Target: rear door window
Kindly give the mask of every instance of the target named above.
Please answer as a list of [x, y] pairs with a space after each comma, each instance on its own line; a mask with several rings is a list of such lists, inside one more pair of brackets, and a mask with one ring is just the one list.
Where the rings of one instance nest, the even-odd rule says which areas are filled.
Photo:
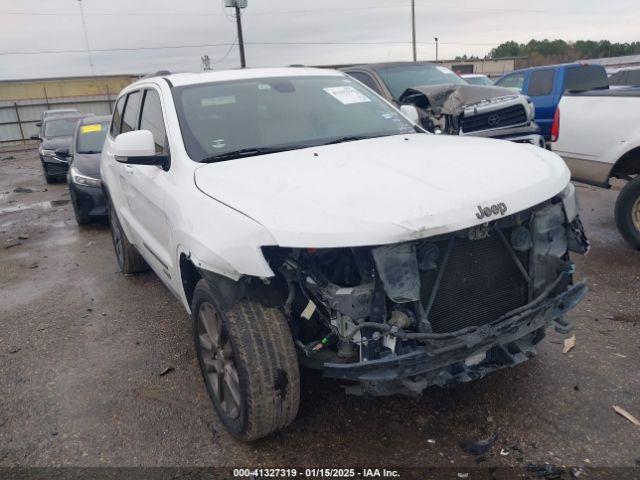
[[168, 144], [161, 103], [159, 95], [155, 90], [150, 89], [145, 91], [140, 122], [140, 130], [149, 130], [153, 135], [155, 146], [156, 154], [161, 155], [168, 154], [167, 149]]
[[135, 91], [128, 95], [124, 111], [122, 123], [121, 134], [130, 131], [137, 130], [140, 108], [140, 103], [141, 91]]
[[539, 70], [531, 73], [527, 94], [531, 96], [539, 96], [551, 94], [555, 77], [555, 71], [552, 69], [548, 69], [544, 70]]
[[499, 80], [496, 85], [503, 87], [516, 89], [521, 92], [523, 87], [524, 81], [525, 76], [523, 71], [523, 73], [518, 73], [506, 76]]
[[578, 65], [576, 66], [568, 67], [566, 71], [564, 90], [567, 91], [585, 91], [595, 89], [606, 89], [610, 85], [604, 67], [597, 65]]

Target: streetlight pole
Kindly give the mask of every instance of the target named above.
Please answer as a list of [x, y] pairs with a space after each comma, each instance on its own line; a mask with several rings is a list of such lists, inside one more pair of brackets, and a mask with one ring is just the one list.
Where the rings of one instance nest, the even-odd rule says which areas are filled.
[[416, 62], [417, 61], [416, 38], [415, 14], [415, 0], [411, 0], [411, 10], [412, 32], [412, 43], [413, 57], [413, 61]]
[[241, 18], [241, 11], [237, 0], [235, 3], [235, 8], [237, 28], [237, 32], [239, 48], [241, 68], [245, 68], [246, 66], [245, 53], [243, 37]]
[[438, 59], [438, 38], [436, 37], [434, 37], [435, 43], [435, 60], [437, 63]]

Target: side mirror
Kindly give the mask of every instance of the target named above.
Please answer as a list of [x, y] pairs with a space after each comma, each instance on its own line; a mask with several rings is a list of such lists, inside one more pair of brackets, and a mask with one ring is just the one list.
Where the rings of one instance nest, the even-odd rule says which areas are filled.
[[155, 165], [160, 166], [166, 170], [169, 165], [169, 157], [166, 155], [156, 155], [156, 148], [152, 133], [148, 130], [138, 130], [120, 134], [116, 137], [114, 151], [115, 158], [119, 163], [138, 165]]
[[55, 155], [61, 157], [68, 157], [69, 155], [69, 149], [67, 148], [59, 148], [54, 151]]
[[419, 114], [417, 109], [414, 105], [410, 105], [406, 104], [400, 106], [400, 109], [403, 114], [415, 123], [419, 125], [420, 125], [420, 121]]
[[40, 136], [36, 134], [32, 135], [30, 137], [31, 140], [41, 140]]

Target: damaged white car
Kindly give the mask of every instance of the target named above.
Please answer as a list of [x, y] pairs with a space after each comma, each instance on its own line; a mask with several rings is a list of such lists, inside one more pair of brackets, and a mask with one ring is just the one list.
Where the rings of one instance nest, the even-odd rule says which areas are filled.
[[396, 108], [341, 72], [288, 67], [172, 75], [144, 79], [127, 87], [119, 96], [102, 156], [102, 180], [110, 205], [110, 218], [118, 263], [125, 274], [152, 268], [190, 313], [197, 355], [209, 395], [222, 422], [237, 439], [253, 440], [291, 424], [298, 410], [300, 382], [299, 364], [324, 370], [325, 375], [342, 381], [350, 392], [378, 395], [419, 392], [431, 385], [445, 386], [476, 379], [496, 369], [519, 364], [532, 356], [549, 325], [566, 331], [572, 327], [563, 317], [586, 293], [585, 285], [572, 282], [573, 265], [568, 251], [584, 253], [588, 247], [577, 212], [576, 196], [565, 163], [555, 154], [533, 146], [478, 138], [431, 135], [402, 115]]

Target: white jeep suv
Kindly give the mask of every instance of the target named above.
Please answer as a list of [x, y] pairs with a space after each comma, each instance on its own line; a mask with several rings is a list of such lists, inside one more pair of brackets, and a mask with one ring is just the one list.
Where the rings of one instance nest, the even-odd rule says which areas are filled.
[[381, 97], [343, 73], [329, 70], [282, 68], [170, 75], [144, 79], [125, 88], [119, 95], [100, 165], [118, 263], [124, 274], [151, 268], [182, 303], [192, 319], [195, 346], [206, 387], [221, 421], [236, 438], [251, 441], [291, 424], [298, 410], [300, 383], [299, 364], [323, 370], [325, 375], [348, 383], [347, 391], [379, 395], [418, 393], [432, 385], [446, 386], [478, 378], [496, 369], [519, 364], [532, 356], [550, 324], [566, 332], [571, 326], [562, 316], [584, 296], [585, 285], [572, 283], [573, 266], [568, 251], [585, 252], [588, 246], [577, 213], [575, 192], [562, 159], [544, 149], [491, 139], [429, 135]]

